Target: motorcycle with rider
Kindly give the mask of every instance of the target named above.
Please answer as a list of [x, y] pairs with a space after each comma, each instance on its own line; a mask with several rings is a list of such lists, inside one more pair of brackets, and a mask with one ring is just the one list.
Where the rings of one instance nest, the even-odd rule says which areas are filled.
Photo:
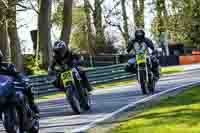
[[128, 44], [127, 51], [131, 57], [130, 61], [129, 59], [128, 61], [128, 65], [126, 65], [125, 69], [127, 72], [136, 73], [137, 79], [141, 87], [142, 91], [143, 94], [154, 93], [156, 82], [159, 80], [160, 76], [159, 61], [157, 57], [157, 53], [154, 47], [153, 42], [149, 39], [145, 37], [145, 32], [141, 29], [137, 29], [135, 32], [135, 38], [130, 40]]
[[85, 72], [81, 67], [82, 61], [80, 57], [76, 54], [69, 50], [67, 46], [64, 41], [59, 40], [54, 43], [53, 50], [53, 58], [49, 66], [48, 71], [48, 76], [50, 81], [58, 88], [65, 92], [67, 101], [68, 101], [71, 106], [72, 110], [76, 113], [79, 114], [90, 109], [91, 105], [90, 95], [89, 95], [92, 90], [92, 88], [89, 82]]
[[17, 72], [15, 67], [13, 64], [3, 63], [3, 57], [4, 57], [1, 51], [0, 52], [0, 117], [7, 133], [38, 133], [39, 131], [39, 110], [37, 106], [34, 102], [34, 97], [32, 92], [32, 88], [29, 84], [29, 80], [24, 74]]

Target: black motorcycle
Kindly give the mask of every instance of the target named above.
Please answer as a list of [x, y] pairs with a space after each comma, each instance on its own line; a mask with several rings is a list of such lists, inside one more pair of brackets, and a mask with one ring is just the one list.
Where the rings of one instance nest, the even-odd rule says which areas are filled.
[[[152, 71], [152, 67], [151, 56], [153, 56], [149, 54], [147, 45], [144, 43], [139, 44], [139, 43], [135, 45], [134, 46], [134, 50], [136, 55], [136, 59], [135, 61], [137, 65], [137, 71], [136, 76], [137, 74], [137, 79], [141, 87], [143, 94], [152, 93], [154, 93], [155, 89], [155, 87], [157, 80], [155, 80], [155, 76]], [[133, 60], [132, 62], [134, 62]]]
[[[91, 101], [88, 90], [84, 87], [82, 78], [81, 77], [78, 70], [78, 67], [73, 67], [73, 68], [62, 70], [56, 70], [55, 74], [49, 75], [49, 79], [56, 87], [61, 88], [63, 89], [66, 96], [66, 98], [70, 105], [73, 111], [77, 114], [79, 114], [90, 109], [91, 107]], [[56, 83], [57, 81], [58, 83]], [[59, 83], [59, 85], [57, 84]]]
[[38, 133], [39, 131], [39, 120], [31, 109], [29, 105], [27, 96], [24, 95], [23, 90], [23, 86], [19, 85], [21, 84], [20, 82], [16, 82], [15, 78], [11, 75], [6, 74], [4, 73], [0, 73], [0, 107], [1, 119], [3, 123], [5, 129], [7, 133]]

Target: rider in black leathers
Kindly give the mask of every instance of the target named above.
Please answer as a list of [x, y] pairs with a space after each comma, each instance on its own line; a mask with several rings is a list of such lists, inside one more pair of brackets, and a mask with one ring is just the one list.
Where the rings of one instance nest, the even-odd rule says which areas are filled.
[[30, 107], [34, 112], [34, 113], [39, 114], [39, 109], [35, 103], [34, 102], [34, 97], [30, 86], [28, 85], [27, 80], [28, 80], [27, 77], [26, 78], [23, 74], [16, 71], [16, 68], [14, 64], [4, 63], [3, 62], [3, 57], [4, 57], [0, 49], [0, 72], [6, 73], [6, 74], [14, 76], [16, 79], [16, 81], [20, 82], [21, 85], [25, 87], [24, 88], [22, 91], [28, 98], [28, 100]]
[[[55, 69], [55, 66], [58, 65], [61, 69], [65, 69], [67, 66], [67, 68], [71, 68], [75, 65], [76, 66], [80, 66], [82, 61], [81, 60], [80, 56], [76, 54], [69, 50], [64, 41], [61, 41], [59, 40], [55, 42], [53, 48], [53, 59], [50, 64], [48, 69], [49, 75], [53, 74]], [[86, 75], [85, 71], [84, 71], [79, 67], [77, 67], [80, 75], [83, 80], [83, 84], [85, 88], [87, 88], [90, 93], [93, 89], [90, 84]], [[57, 79], [58, 83], [61, 80]], [[58, 86], [60, 85], [55, 85]]]
[[[152, 55], [155, 55], [156, 53], [156, 51], [154, 47], [153, 42], [149, 39], [145, 37], [145, 32], [141, 29], [139, 29], [135, 31], [135, 38], [129, 41], [128, 43], [127, 52], [130, 53], [130, 52], [133, 48], [133, 46], [137, 43], [142, 44], [140, 43], [145, 43], [147, 46], [148, 47], [152, 50]], [[152, 67], [152, 71], [157, 79], [159, 79], [160, 75], [159, 70], [159, 61], [156, 56], [151, 56]], [[136, 64], [131, 64], [129, 62], [125, 69], [127, 72], [131, 72], [135, 73], [137, 71], [136, 66]]]

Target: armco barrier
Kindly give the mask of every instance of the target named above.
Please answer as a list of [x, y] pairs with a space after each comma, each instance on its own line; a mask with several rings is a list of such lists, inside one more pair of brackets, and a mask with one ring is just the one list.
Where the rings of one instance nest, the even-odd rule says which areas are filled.
[[[89, 68], [86, 72], [89, 80], [92, 85], [107, 83], [114, 81], [121, 80], [129, 79], [131, 78], [135, 78], [135, 75], [133, 74], [128, 73], [124, 71], [125, 64], [117, 64], [119, 65], [114, 65], [102, 67], [98, 67], [90, 69]], [[33, 91], [35, 95], [46, 95], [46, 94], [59, 91], [59, 89], [54, 87], [47, 79], [47, 75], [42, 75], [38, 76], [30, 76], [31, 82], [31, 86], [33, 86]]]

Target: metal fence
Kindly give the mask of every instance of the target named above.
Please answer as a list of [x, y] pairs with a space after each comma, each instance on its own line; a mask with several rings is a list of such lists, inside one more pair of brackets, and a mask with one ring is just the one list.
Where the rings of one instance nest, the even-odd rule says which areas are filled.
[[[82, 56], [84, 59], [84, 66], [88, 67], [92, 67], [105, 66], [119, 64], [126, 63], [130, 57], [127, 55], [100, 55], [96, 56], [82, 55]], [[172, 55], [170, 56], [159, 56], [160, 65], [162, 66], [179, 65], [179, 56]]]
[[[91, 63], [92, 66], [98, 65], [100, 64], [97, 64], [98, 61], [102, 65], [106, 65], [108, 66], [104, 66], [91, 68], [86, 71], [90, 82], [91, 82], [92, 85], [107, 83], [114, 81], [127, 79], [134, 78], [135, 75], [130, 73], [125, 72], [124, 68], [125, 66], [124, 62], [127, 62], [128, 58], [128, 56], [127, 55], [119, 56], [115, 55], [117, 56], [111, 56], [108, 58], [104, 56], [103, 57], [88, 57], [90, 58], [89, 61], [86, 60], [87, 63]], [[52, 85], [47, 79], [47, 75], [42, 75], [38, 76], [30, 76], [31, 81], [31, 85], [32, 85], [34, 89], [33, 91], [35, 95], [46, 95], [46, 94], [54, 92], [59, 91], [59, 89]], [[179, 57], [177, 56], [168, 56], [166, 57], [160, 57], [159, 59], [162, 67], [163, 66], [178, 65], [179, 63]], [[99, 61], [102, 58], [102, 62]], [[117, 64], [119, 63], [124, 63], [122, 64]], [[104, 61], [103, 59], [104, 57]], [[96, 59], [96, 63], [95, 62]]]
[[[94, 85], [100, 84], [107, 83], [114, 81], [130, 79], [135, 77], [135, 75], [130, 73], [125, 72], [124, 68], [125, 66], [125, 64], [117, 64], [119, 65], [115, 65], [100, 67], [92, 68], [87, 70], [86, 72], [88, 77], [91, 84]], [[50, 83], [47, 79], [47, 75], [42, 75], [38, 76], [29, 76], [31, 80], [31, 86], [33, 86], [33, 91], [35, 95], [44, 95], [55, 92], [60, 91], [60, 90]]]

